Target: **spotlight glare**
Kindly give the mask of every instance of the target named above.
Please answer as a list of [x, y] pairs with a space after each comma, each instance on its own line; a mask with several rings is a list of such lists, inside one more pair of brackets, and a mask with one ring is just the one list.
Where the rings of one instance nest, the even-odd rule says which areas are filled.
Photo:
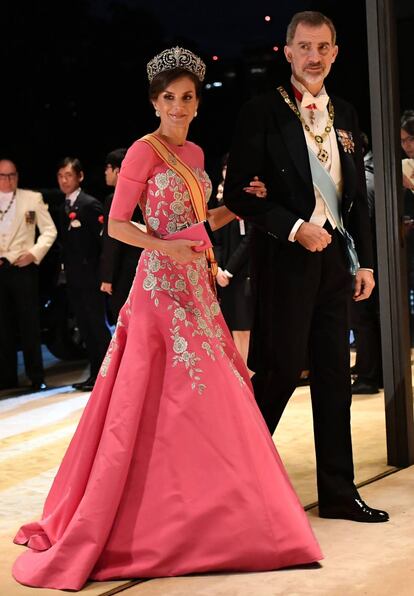
[[271, 16], [267, 15], [264, 17], [264, 18], [266, 22], [270, 22], [271, 20]]

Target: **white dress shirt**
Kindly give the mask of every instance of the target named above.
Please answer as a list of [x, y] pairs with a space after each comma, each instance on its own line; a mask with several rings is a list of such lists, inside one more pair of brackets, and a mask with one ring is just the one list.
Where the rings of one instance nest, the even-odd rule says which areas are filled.
[[[292, 76], [291, 79], [292, 84], [303, 96], [302, 101], [296, 100], [297, 106], [303, 119], [309, 126], [315, 135], [322, 135], [327, 124], [329, 117], [327, 107], [329, 99], [323, 86], [313, 103], [317, 103], [317, 106], [324, 109], [313, 109], [314, 120], [312, 125], [310, 121], [310, 114], [311, 110], [306, 107], [313, 98], [303, 85]], [[334, 126], [332, 126], [330, 133], [325, 139], [322, 148], [327, 152], [328, 156], [327, 161], [322, 164], [329, 172], [336, 186], [338, 195], [341, 196], [343, 184], [340, 158]], [[310, 223], [323, 227], [328, 219], [333, 229], [336, 228], [336, 223], [329, 212], [325, 203], [319, 192], [315, 189], [315, 208], [309, 220]], [[321, 147], [304, 128], [304, 132], [307, 144], [312, 151], [317, 155]], [[305, 221], [299, 218], [293, 227], [289, 235], [289, 240], [294, 242], [296, 233], [300, 226]], [[317, 101], [319, 97], [321, 101]]]
[[66, 195], [65, 199], [70, 201], [70, 206], [72, 207], [81, 191], [81, 188], [78, 188], [78, 189], [72, 192], [71, 194], [67, 195]]

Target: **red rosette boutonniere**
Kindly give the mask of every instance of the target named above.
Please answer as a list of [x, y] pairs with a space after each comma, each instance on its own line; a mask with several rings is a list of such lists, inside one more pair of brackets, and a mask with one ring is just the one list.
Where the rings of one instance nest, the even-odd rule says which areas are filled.
[[68, 217], [70, 221], [68, 229], [69, 230], [72, 228], [77, 228], [81, 227], [81, 223], [77, 218], [77, 214], [75, 211], [71, 211], [68, 213]]
[[[102, 214], [98, 216], [98, 221], [102, 226], [104, 223], [104, 217]], [[100, 232], [100, 236], [102, 236], [103, 232], [103, 227]]]

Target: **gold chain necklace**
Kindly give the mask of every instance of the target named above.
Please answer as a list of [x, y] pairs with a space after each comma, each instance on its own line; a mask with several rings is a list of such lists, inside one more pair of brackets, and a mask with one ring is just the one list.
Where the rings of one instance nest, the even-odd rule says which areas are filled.
[[322, 146], [325, 140], [331, 132], [334, 120], [334, 108], [330, 98], [328, 104], [328, 111], [329, 117], [323, 133], [315, 135], [311, 130], [309, 126], [305, 121], [297, 107], [291, 100], [283, 86], [279, 86], [277, 89], [285, 101], [298, 118], [306, 131], [310, 136], [319, 146], [318, 158], [322, 163], [326, 163], [329, 156], [326, 150]]
[[0, 221], [3, 221], [4, 218], [10, 209], [14, 201], [16, 192], [14, 192], [10, 201], [8, 205], [5, 210], [1, 210], [0, 208]]

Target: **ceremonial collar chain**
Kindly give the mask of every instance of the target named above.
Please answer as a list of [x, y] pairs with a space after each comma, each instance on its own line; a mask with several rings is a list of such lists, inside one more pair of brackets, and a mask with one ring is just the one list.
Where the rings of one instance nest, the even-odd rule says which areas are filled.
[[311, 130], [309, 126], [305, 121], [297, 107], [291, 100], [288, 94], [282, 85], [277, 88], [277, 89], [285, 101], [301, 122], [303, 126], [306, 131], [310, 136], [320, 147], [320, 152], [322, 149], [322, 145], [330, 133], [331, 132], [334, 120], [334, 108], [330, 98], [328, 104], [328, 111], [329, 117], [323, 133], [315, 135]]
[[15, 192], [14, 192], [10, 200], [8, 205], [5, 210], [1, 210], [0, 208], [0, 221], [3, 221], [4, 218], [10, 209], [14, 201], [16, 194]]

